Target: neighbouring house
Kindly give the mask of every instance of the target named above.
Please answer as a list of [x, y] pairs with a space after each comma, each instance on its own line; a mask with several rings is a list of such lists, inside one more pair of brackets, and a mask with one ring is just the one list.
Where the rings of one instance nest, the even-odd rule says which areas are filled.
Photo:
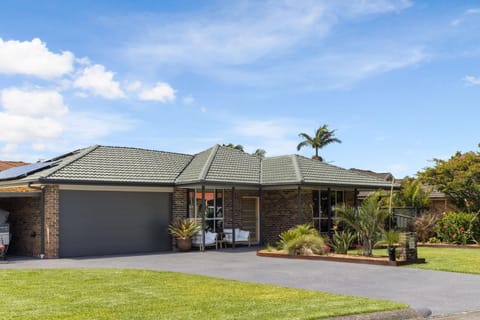
[[16, 167], [26, 165], [27, 163], [20, 161], [0, 161], [0, 171], [1, 171]]
[[342, 203], [356, 205], [358, 192], [366, 190], [391, 189], [389, 182], [298, 155], [290, 155], [262, 158], [227, 147], [216, 145], [195, 155], [122, 147], [101, 146], [97, 145], [68, 153], [50, 160], [0, 172], [0, 208], [10, 212], [9, 220], [13, 236], [10, 252], [32, 256], [69, 257], [171, 250], [174, 243], [167, 230], [168, 225], [175, 219], [187, 217], [204, 222], [208, 230], [215, 232], [234, 227], [250, 231], [254, 243], [276, 243], [279, 233], [297, 224], [312, 223], [323, 233], [331, 231], [335, 206]]
[[[456, 210], [455, 206], [449, 202], [446, 194], [437, 190], [433, 186], [427, 185], [421, 185], [421, 188], [425, 191], [429, 193], [430, 204], [427, 210], [432, 213], [438, 215], [449, 211]], [[371, 176], [376, 177], [385, 181], [394, 182], [398, 184], [402, 184], [402, 179], [396, 179], [392, 174], [388, 172], [384, 173], [380, 173], [369, 170], [365, 170], [353, 168], [349, 169], [361, 174], [365, 174]], [[361, 191], [358, 196], [359, 199], [363, 199], [373, 192], [369, 191]]]

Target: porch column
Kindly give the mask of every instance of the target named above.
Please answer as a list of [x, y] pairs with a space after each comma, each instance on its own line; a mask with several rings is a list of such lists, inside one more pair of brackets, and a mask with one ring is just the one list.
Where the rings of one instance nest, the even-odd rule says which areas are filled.
[[354, 190], [354, 208], [357, 208], [358, 206], [358, 190], [356, 187]]
[[201, 213], [202, 225], [202, 248], [204, 251], [205, 245], [205, 233], [206, 223], [205, 219], [206, 211], [205, 189], [205, 185], [202, 185], [201, 189], [202, 195], [201, 209], [202, 215]]
[[301, 205], [302, 201], [301, 192], [301, 188], [300, 184], [297, 188], [297, 211], [298, 209], [297, 223], [299, 226], [302, 222], [302, 207]]
[[329, 187], [327, 193], [328, 195], [327, 204], [327, 208], [328, 226], [328, 233], [331, 238], [332, 224], [332, 207], [331, 194], [331, 190]]
[[262, 243], [262, 233], [263, 227], [262, 229], [263, 218], [262, 207], [262, 203], [263, 191], [261, 186], [259, 189], [259, 220], [258, 233], [257, 237], [260, 243]]
[[232, 248], [235, 248], [235, 244], [236, 240], [235, 235], [235, 205], [236, 199], [235, 188], [233, 185], [232, 190]]

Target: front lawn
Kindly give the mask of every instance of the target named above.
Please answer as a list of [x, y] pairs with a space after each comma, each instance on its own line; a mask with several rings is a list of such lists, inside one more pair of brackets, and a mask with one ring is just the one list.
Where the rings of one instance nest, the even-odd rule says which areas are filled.
[[410, 265], [407, 267], [415, 268], [463, 273], [480, 274], [480, 249], [445, 248], [418, 247], [418, 257], [427, 259], [425, 264], [416, 264]]
[[0, 319], [315, 319], [350, 314], [400, 309], [407, 307], [400, 303], [280, 287], [169, 272], [117, 269], [51, 269], [47, 270], [1, 270], [0, 275]]

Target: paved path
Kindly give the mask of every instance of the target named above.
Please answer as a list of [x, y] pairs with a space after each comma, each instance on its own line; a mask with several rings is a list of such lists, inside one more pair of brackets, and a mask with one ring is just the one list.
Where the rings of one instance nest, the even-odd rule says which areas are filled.
[[436, 315], [459, 313], [469, 311], [480, 311], [480, 276], [415, 269], [332, 262], [296, 260], [273, 258], [257, 257], [254, 251], [237, 249], [233, 251], [228, 249], [218, 251], [210, 250], [206, 252], [172, 253], [141, 255], [42, 260], [34, 259], [11, 259], [9, 263], [0, 265], [0, 269], [9, 268], [67, 268], [74, 267], [109, 268], [132, 268], [156, 270], [174, 271], [232, 279], [316, 290], [335, 293], [392, 300], [405, 303], [416, 309], [428, 308]]

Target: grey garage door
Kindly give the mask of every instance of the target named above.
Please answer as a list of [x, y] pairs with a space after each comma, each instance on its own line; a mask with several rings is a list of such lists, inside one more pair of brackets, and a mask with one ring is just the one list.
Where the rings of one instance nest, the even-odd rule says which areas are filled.
[[170, 221], [170, 197], [168, 193], [128, 192], [93, 191], [82, 191], [60, 190], [60, 240], [59, 249], [61, 257], [72, 257], [81, 256], [130, 253], [169, 250], [171, 246], [167, 228]]

